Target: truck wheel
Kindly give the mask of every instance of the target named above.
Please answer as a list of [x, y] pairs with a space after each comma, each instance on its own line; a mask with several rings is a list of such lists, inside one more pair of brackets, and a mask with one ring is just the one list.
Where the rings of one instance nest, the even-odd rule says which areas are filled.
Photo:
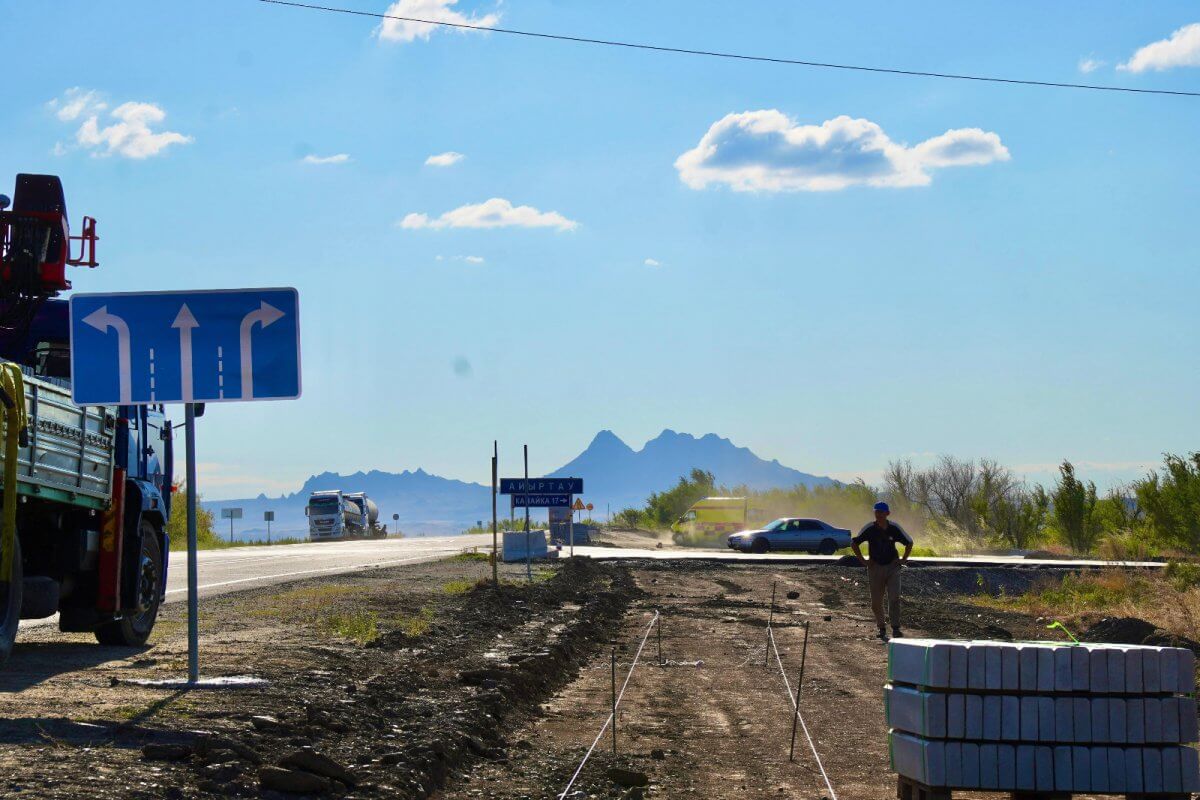
[[23, 572], [19, 539], [15, 539], [15, 546], [11, 579], [7, 584], [0, 582], [0, 641], [0, 666], [8, 659], [15, 641], [19, 625], [22, 600]]
[[770, 544], [765, 538], [758, 538], [752, 543], [751, 552], [761, 554], [766, 553], [770, 550]]
[[142, 544], [138, 564], [137, 587], [137, 606], [125, 617], [99, 626], [95, 632], [97, 640], [104, 645], [139, 647], [145, 644], [154, 626], [162, 597], [162, 569], [163, 559], [157, 531], [150, 522], [143, 520], [140, 528]]
[[826, 538], [820, 543], [819, 553], [822, 555], [833, 555], [837, 549], [835, 540]]

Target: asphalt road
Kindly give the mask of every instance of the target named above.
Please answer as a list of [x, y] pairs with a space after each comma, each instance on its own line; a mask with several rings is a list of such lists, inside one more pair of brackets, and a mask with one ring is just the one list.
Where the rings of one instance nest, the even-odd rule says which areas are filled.
[[[259, 546], [199, 551], [197, 565], [200, 597], [324, 575], [342, 573], [434, 560], [458, 553], [468, 548], [491, 544], [491, 535], [455, 536], [296, 544], [272, 546]], [[185, 601], [187, 589], [187, 553], [176, 551], [171, 554], [166, 595], [167, 602]]]

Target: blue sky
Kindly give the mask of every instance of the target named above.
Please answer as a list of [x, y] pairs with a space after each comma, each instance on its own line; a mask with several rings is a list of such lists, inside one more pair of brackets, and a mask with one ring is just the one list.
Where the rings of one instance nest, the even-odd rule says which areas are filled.
[[[232, 0], [207, 3], [7, 3], [0, 40], [12, 66], [0, 115], [0, 173], [53, 172], [63, 176], [71, 213], [99, 218], [101, 269], [73, 275], [82, 292], [295, 285], [301, 294], [305, 396], [300, 401], [211, 408], [200, 427], [201, 490], [213, 498], [292, 489], [313, 471], [416, 468], [463, 479], [486, 480], [491, 439], [500, 438], [505, 472], [517, 470], [520, 443], [529, 442], [535, 473], [565, 464], [603, 427], [637, 446], [663, 428], [719, 434], [804, 471], [873, 478], [891, 457], [945, 453], [996, 458], [1039, 480], [1064, 457], [1103, 486], [1138, 475], [1163, 452], [1196, 449], [1200, 270], [1195, 214], [1200, 200], [1200, 100], [954, 82], [725, 61], [444, 30], [388, 40], [375, 21]], [[1200, 12], [1192, 4], [864, 3], [855, 4], [626, 2], [404, 0], [418, 14], [454, 14], [506, 27], [814, 60], [1200, 91]], [[346, 0], [350, 7], [384, 12], [383, 0]]]

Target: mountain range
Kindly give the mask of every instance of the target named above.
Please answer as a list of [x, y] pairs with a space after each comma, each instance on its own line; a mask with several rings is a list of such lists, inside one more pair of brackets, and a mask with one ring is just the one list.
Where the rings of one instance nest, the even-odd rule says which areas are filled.
[[[580, 455], [547, 476], [584, 478], [584, 501], [594, 503], [597, 515], [643, 504], [651, 493], [669, 488], [695, 467], [714, 473], [717, 483], [729, 486], [742, 485], [758, 490], [780, 487], [830, 485], [834, 480], [789, 468], [774, 460], [763, 460], [750, 451], [712, 433], [699, 437], [667, 429], [636, 451], [609, 430], [600, 431]], [[258, 539], [264, 536], [263, 511], [275, 511], [274, 535], [306, 536], [307, 522], [303, 512], [312, 491], [342, 487], [345, 491], [364, 491], [379, 505], [382, 521], [394, 528], [393, 514], [398, 515], [399, 528], [409, 534], [454, 534], [480, 521], [490, 520], [490, 487], [441, 477], [419, 470], [394, 473], [375, 470], [345, 475], [329, 472], [310, 477], [296, 492], [272, 498], [262, 494], [255, 498], [209, 501], [202, 503], [219, 518], [221, 508], [243, 508], [243, 520], [234, 524], [236, 537]], [[504, 496], [500, 496], [501, 515], [508, 513]]]

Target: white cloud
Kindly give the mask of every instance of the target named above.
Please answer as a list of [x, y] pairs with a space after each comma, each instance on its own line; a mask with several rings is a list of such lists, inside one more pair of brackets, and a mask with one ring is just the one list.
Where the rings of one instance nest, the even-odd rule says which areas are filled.
[[345, 153], [341, 153], [328, 156], [319, 156], [312, 154], [306, 155], [302, 160], [304, 164], [319, 165], [332, 165], [348, 163], [351, 160], [349, 155]]
[[425, 213], [410, 213], [399, 222], [399, 227], [406, 229], [440, 228], [483, 228], [524, 227], [529, 228], [550, 227], [561, 231], [574, 230], [580, 224], [555, 211], [543, 212], [531, 206], [513, 206], [509, 200], [501, 198], [492, 198], [482, 203], [464, 205], [432, 219]]
[[[118, 155], [134, 159], [143, 159], [160, 154], [172, 145], [191, 143], [192, 137], [174, 131], [154, 130], [165, 120], [166, 112], [157, 104], [141, 102], [126, 102], [111, 110], [102, 124], [101, 119], [107, 107], [95, 91], [88, 91], [75, 87], [67, 91], [62, 98], [51, 101], [48, 105], [62, 122], [73, 122], [83, 119], [74, 136], [78, 146], [91, 151], [94, 156]], [[55, 154], [66, 153], [66, 147], [55, 146]]]
[[1169, 38], [1157, 41], [1140, 48], [1127, 62], [1118, 65], [1118, 70], [1140, 73], [1147, 70], [1162, 71], [1176, 67], [1191, 66], [1200, 66], [1200, 23], [1193, 23], [1184, 26], [1173, 32]]
[[651, 258], [646, 258], [643, 265], [650, 267], [657, 267], [661, 266], [660, 262], [656, 260]]
[[1078, 70], [1082, 73], [1087, 74], [1091, 73], [1104, 66], [1107, 62], [1090, 57], [1079, 59], [1078, 66]]
[[455, 10], [458, 0], [397, 0], [388, 7], [385, 13], [389, 17], [404, 17], [411, 18], [404, 20], [392, 18], [385, 19], [377, 30], [378, 39], [385, 41], [411, 42], [417, 39], [428, 40], [435, 30], [455, 30], [441, 25], [436, 25], [409, 20], [415, 19], [485, 28], [495, 27], [500, 21], [499, 14], [492, 13], [479, 16], [471, 16]]
[[1007, 160], [1011, 157], [997, 134], [976, 128], [954, 129], [912, 147], [892, 141], [879, 125], [869, 120], [840, 116], [817, 125], [800, 125], [780, 111], [772, 109], [730, 114], [712, 125], [694, 148], [684, 153], [674, 162], [682, 181], [693, 189], [702, 189], [714, 183], [727, 185], [736, 191], [830, 191], [855, 186], [892, 187], [921, 186], [932, 182], [928, 169], [956, 166], [978, 165]]
[[449, 151], [443, 153], [429, 156], [425, 161], [425, 165], [441, 167], [447, 167], [455, 164], [464, 158], [463, 154], [453, 151]]
[[486, 261], [483, 257], [477, 256], [464, 256], [463, 259], [465, 262], [473, 264], [482, 264]]
[[72, 121], [86, 114], [90, 115], [98, 113], [107, 107], [105, 103], [101, 102], [97, 92], [93, 90], [84, 90], [79, 87], [72, 87], [65, 92], [63, 97], [49, 101], [48, 107], [55, 111], [57, 117], [62, 121]]

